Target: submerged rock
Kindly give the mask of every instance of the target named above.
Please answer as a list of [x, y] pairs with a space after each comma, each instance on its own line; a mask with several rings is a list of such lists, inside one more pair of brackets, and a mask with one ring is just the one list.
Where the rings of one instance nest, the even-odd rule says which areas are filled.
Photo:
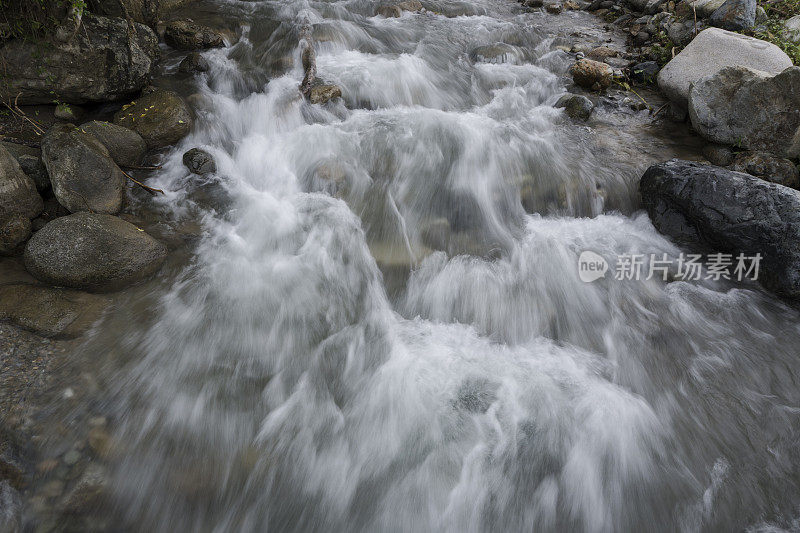
[[404, 11], [413, 12], [421, 11], [423, 7], [421, 3], [417, 0], [410, 0], [402, 2], [396, 4], [379, 7], [376, 13], [387, 18], [398, 17], [402, 16]]
[[114, 123], [135, 131], [143, 138], [150, 149], [157, 149], [176, 143], [191, 132], [192, 120], [192, 114], [186, 102], [176, 92], [160, 89], [156, 89], [122, 108], [114, 117]]
[[72, 290], [58, 289], [20, 283], [0, 286], [0, 321], [7, 321], [17, 326], [46, 337], [67, 338], [75, 338], [86, 332], [101, 315], [109, 301], [99, 296]]
[[19, 214], [29, 219], [37, 216], [43, 210], [43, 202], [32, 179], [26, 175], [12, 155], [4, 148], [0, 146], [0, 217], [8, 217], [14, 214]]
[[93, 121], [81, 125], [81, 129], [97, 138], [107, 149], [113, 160], [120, 166], [136, 166], [141, 163], [147, 150], [147, 146], [143, 138], [134, 131], [105, 121]]
[[49, 284], [98, 292], [113, 291], [148, 277], [158, 270], [166, 256], [166, 247], [161, 243], [136, 226], [114, 216], [90, 213], [79, 213], [59, 218], [47, 224], [32, 237], [25, 249], [25, 266], [34, 277]]
[[224, 39], [222, 34], [211, 28], [186, 20], [182, 21], [174, 21], [167, 24], [165, 29], [164, 40], [169, 46], [181, 50], [193, 50], [218, 47], [224, 47]]
[[604, 63], [587, 59], [580, 59], [569, 69], [576, 84], [582, 87], [597, 91], [607, 88], [611, 85], [613, 77], [613, 69], [608, 65]]
[[789, 68], [775, 76], [743, 67], [728, 67], [698, 81], [693, 85], [689, 97], [689, 112], [693, 127], [699, 134], [713, 142], [732, 145], [754, 150], [763, 150], [785, 157], [797, 157], [800, 153], [800, 67]]
[[494, 43], [494, 44], [479, 46], [473, 49], [469, 55], [472, 62], [479, 63], [484, 63], [499, 64], [506, 63], [517, 64], [521, 62], [522, 56], [521, 52], [517, 47], [504, 43]]
[[[54, 99], [71, 104], [112, 101], [127, 97], [139, 91], [148, 84], [159, 54], [157, 38], [151, 29], [141, 24], [134, 24], [133, 39], [128, 42], [128, 25], [124, 19], [100, 17], [85, 13], [79, 29], [64, 29], [56, 32], [56, 37], [44, 43], [13, 39], [0, 44], [0, 61], [3, 65], [4, 82], [0, 87], [0, 96], [12, 100], [21, 92], [20, 103], [51, 103]], [[60, 41], [58, 35], [67, 35]]]
[[710, 24], [717, 27], [732, 31], [739, 31], [752, 28], [755, 23], [756, 15], [756, 0], [726, 0], [720, 7], [713, 12], [709, 19]]
[[595, 106], [591, 100], [585, 96], [572, 94], [565, 94], [559, 98], [555, 105], [556, 108], [564, 108], [567, 115], [574, 119], [583, 120], [587, 120], [591, 114]]
[[0, 480], [0, 532], [16, 533], [22, 531], [22, 499], [18, 491], [6, 480]]
[[744, 172], [771, 182], [794, 188], [800, 187], [800, 172], [793, 162], [787, 159], [774, 156], [770, 154], [762, 152], [746, 152], [738, 155], [733, 162], [730, 169], [740, 172]]
[[800, 192], [742, 173], [714, 166], [679, 160], [670, 161], [652, 166], [645, 172], [640, 183], [642, 202], [656, 228], [682, 244], [735, 254], [742, 253], [752, 256], [759, 252], [762, 256], [759, 280], [767, 287], [782, 295], [792, 298], [800, 298]]
[[200, 175], [217, 172], [216, 165], [212, 155], [202, 149], [194, 148], [184, 153], [182, 160], [184, 165], [193, 173]]
[[684, 49], [665, 65], [658, 75], [658, 85], [668, 98], [684, 108], [688, 105], [689, 92], [692, 84], [729, 66], [742, 66], [760, 70], [773, 74], [777, 74], [792, 65], [792, 61], [780, 48], [768, 42], [717, 28], [708, 28], [699, 33]]
[[60, 124], [52, 127], [42, 141], [42, 157], [51, 179], [54, 194], [60, 204], [72, 212], [89, 211], [100, 213], [116, 213], [121, 209], [124, 195], [125, 178], [105, 147], [96, 137], [70, 124]]

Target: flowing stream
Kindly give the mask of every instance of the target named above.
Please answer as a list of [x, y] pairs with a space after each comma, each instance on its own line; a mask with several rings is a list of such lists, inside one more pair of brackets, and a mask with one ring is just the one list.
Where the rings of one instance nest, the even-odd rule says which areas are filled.
[[[620, 254], [679, 254], [681, 250], [657, 233], [638, 207], [637, 180], [653, 156], [634, 146], [637, 122], [615, 123], [598, 107], [596, 129], [572, 123], [552, 104], [565, 91], [563, 74], [573, 60], [557, 47], [586, 13], [564, 13], [560, 29], [549, 14], [524, 12], [510, 0], [430, 0], [426, 12], [376, 18], [374, 1], [356, 0], [329, 2], [216, 0], [202, 7], [242, 28], [236, 45], [204, 52], [212, 69], [195, 79], [199, 114], [192, 135], [164, 157], [164, 169], [148, 182], [169, 192], [158, 204], [159, 217], [173, 225], [195, 223], [197, 235], [185, 260], [168, 267], [170, 276], [141, 290], [139, 320], [109, 319], [84, 351], [122, 353], [109, 390], [119, 414], [115, 437], [121, 447], [111, 479], [118, 522], [136, 531], [722, 531], [791, 529], [800, 513], [800, 324], [798, 313], [752, 284], [707, 281], [615, 280], [611, 274], [590, 284], [578, 279], [577, 256], [590, 249], [613, 265]], [[320, 79], [341, 86], [344, 98], [321, 107], [301, 98], [298, 34], [305, 23], [314, 26]], [[219, 171], [208, 179], [188, 175], [180, 160], [182, 152], [198, 145], [214, 154]]]

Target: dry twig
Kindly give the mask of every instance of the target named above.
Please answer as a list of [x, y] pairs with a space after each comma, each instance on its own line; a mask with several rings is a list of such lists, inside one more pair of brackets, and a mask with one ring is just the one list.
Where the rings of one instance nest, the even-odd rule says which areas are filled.
[[145, 185], [131, 176], [123, 170], [120, 169], [123, 174], [130, 180], [141, 187], [152, 195], [155, 195], [156, 193], [165, 194], [163, 190], [149, 187]]

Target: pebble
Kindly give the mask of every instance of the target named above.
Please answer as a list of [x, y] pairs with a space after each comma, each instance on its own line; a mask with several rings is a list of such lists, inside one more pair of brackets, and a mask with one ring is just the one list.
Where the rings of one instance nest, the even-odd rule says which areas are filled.
[[67, 465], [71, 466], [77, 463], [80, 459], [80, 453], [75, 450], [71, 450], [63, 456], [63, 462]]

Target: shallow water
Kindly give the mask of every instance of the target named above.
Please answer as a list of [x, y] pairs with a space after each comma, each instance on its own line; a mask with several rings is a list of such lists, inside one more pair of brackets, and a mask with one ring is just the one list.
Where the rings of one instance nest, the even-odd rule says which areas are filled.
[[[116, 413], [118, 450], [112, 476], [115, 522], [133, 530], [278, 531], [689, 531], [789, 527], [800, 506], [798, 314], [752, 284], [651, 280], [581, 282], [577, 256], [590, 249], [614, 263], [619, 254], [680, 254], [638, 210], [637, 181], [648, 162], [682, 153], [682, 140], [651, 131], [646, 113], [620, 120], [599, 107], [591, 127], [572, 124], [551, 106], [565, 89], [562, 75], [572, 60], [560, 49], [572, 26], [590, 25], [585, 13], [566, 13], [559, 18], [523, 11], [505, 0], [426, 2], [429, 12], [388, 19], [374, 16], [374, 2], [222, 2], [200, 4], [195, 15], [240, 28], [241, 38], [229, 48], [203, 52], [213, 68], [196, 80], [200, 113], [192, 135], [164, 157], [164, 168], [149, 184], [169, 191], [155, 207], [163, 226], [196, 226], [188, 255], [172, 261], [159, 281], [132, 292], [82, 350], [90, 357], [106, 356], [107, 402]], [[300, 97], [299, 27], [314, 25], [320, 79], [342, 86], [343, 100], [314, 107]], [[220, 172], [206, 181], [187, 175], [180, 158], [184, 150], [198, 145], [214, 154]], [[478, 47], [498, 43], [511, 45], [497, 62], [486, 62]]]

